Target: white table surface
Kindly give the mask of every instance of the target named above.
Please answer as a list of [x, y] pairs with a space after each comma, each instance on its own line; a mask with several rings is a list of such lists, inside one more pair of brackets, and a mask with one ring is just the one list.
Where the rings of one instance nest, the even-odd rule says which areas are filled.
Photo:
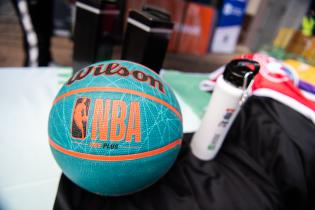
[[62, 74], [71, 74], [71, 71], [65, 69], [47, 68], [27, 70], [20, 68], [0, 68], [0, 114], [1, 118], [0, 131], [0, 204], [2, 209], [7, 210], [43, 210], [52, 209], [56, 193], [61, 172], [53, 158], [48, 143], [48, 117], [52, 102], [61, 85], [63, 78]]

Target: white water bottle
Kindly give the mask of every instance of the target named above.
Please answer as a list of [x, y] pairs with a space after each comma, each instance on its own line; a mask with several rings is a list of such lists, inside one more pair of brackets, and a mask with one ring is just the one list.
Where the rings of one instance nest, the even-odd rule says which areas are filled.
[[216, 156], [233, 121], [238, 112], [243, 101], [245, 100], [248, 88], [252, 82], [254, 77], [258, 72], [260, 67], [258, 63], [252, 60], [242, 59], [236, 59], [227, 64], [223, 74], [218, 79], [209, 103], [199, 129], [194, 135], [191, 142], [191, 149], [193, 154], [198, 158], [202, 160], [211, 160]]

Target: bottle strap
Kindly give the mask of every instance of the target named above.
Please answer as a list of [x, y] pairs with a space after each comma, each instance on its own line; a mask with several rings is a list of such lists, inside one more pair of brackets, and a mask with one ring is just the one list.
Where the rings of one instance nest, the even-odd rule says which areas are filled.
[[247, 72], [244, 77], [243, 84], [242, 88], [243, 92], [239, 102], [240, 107], [244, 102], [245, 102], [249, 94], [249, 91], [252, 85], [254, 80], [251, 80], [250, 84], [249, 84], [247, 88], [246, 86], [248, 85], [246, 85], [250, 76], [254, 73], [252, 72]]

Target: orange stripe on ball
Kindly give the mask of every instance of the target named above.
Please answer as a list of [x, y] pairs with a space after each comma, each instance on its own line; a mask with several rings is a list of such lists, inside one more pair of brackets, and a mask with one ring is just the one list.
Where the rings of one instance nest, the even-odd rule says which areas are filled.
[[133, 90], [121, 88], [111, 87], [86, 87], [88, 88], [83, 88], [72, 90], [56, 98], [53, 103], [55, 104], [56, 103], [62, 99], [71, 95], [79, 93], [88, 92], [114, 92], [125, 93], [139, 96], [144, 97], [151, 100], [161, 104], [163, 105], [172, 111], [177, 115], [180, 120], [182, 120], [182, 118], [181, 114], [176, 108], [164, 101], [158, 98], [145, 93]]
[[115, 162], [120, 161], [132, 160], [149, 157], [157, 155], [167, 151], [177, 146], [177, 145], [181, 145], [182, 141], [181, 139], [178, 139], [169, 144], [164, 146], [160, 148], [145, 152], [138, 153], [134, 154], [122, 155], [109, 156], [99, 155], [90, 154], [78, 152], [66, 149], [57, 144], [51, 139], [49, 139], [49, 142], [52, 147], [62, 153], [75, 157], [88, 160], [103, 161]]

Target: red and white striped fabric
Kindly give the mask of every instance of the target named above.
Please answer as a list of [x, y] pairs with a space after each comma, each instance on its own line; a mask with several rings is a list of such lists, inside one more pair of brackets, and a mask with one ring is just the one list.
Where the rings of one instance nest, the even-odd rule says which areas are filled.
[[254, 83], [252, 87], [252, 91], [254, 95], [260, 96], [264, 96], [272, 98], [294, 109], [313, 121], [315, 124], [315, 102], [304, 96], [302, 92], [295, 84], [293, 79], [285, 65], [281, 62], [269, 56], [262, 54], [257, 53], [255, 54], [247, 54], [240, 57], [254, 60], [258, 62], [261, 66], [260, 70], [258, 75], [256, 75]]

